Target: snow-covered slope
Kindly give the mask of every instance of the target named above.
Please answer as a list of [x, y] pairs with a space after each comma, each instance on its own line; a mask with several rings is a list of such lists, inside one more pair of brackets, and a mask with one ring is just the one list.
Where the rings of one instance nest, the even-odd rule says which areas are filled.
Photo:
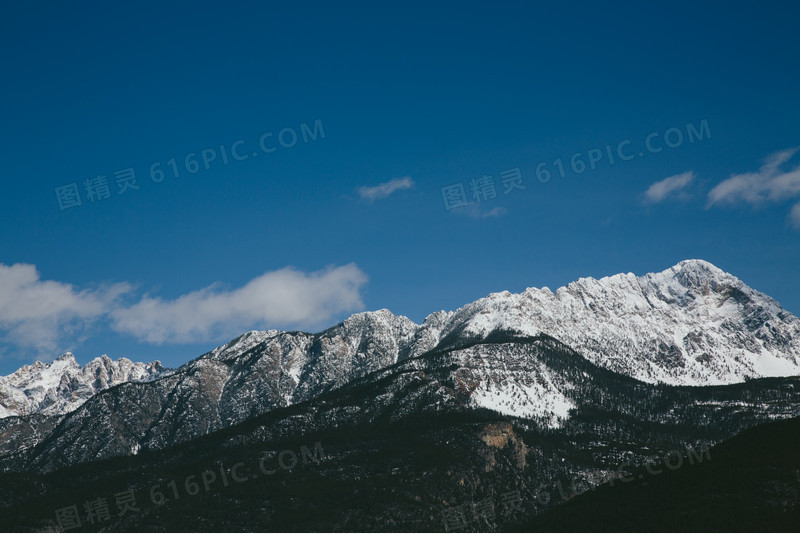
[[11, 375], [0, 377], [0, 418], [34, 414], [56, 415], [69, 412], [77, 408], [93, 395], [112, 386], [129, 381], [143, 381], [153, 379], [161, 375], [165, 370], [158, 361], [149, 364], [135, 363], [125, 358], [114, 361], [104, 355], [93, 360], [82, 367], [77, 362], [72, 353], [66, 353], [51, 363], [36, 362], [32, 365], [25, 365]]
[[453, 351], [450, 356], [461, 366], [453, 374], [458, 375], [462, 383], [468, 384], [469, 402], [471, 406], [485, 408], [507, 415], [529, 419], [538, 419], [547, 427], [557, 427], [568, 417], [569, 411], [576, 406], [567, 395], [575, 390], [575, 384], [556, 373], [553, 369], [530, 354], [530, 347], [519, 344], [510, 344], [500, 347], [489, 345], [476, 345], [463, 350]]

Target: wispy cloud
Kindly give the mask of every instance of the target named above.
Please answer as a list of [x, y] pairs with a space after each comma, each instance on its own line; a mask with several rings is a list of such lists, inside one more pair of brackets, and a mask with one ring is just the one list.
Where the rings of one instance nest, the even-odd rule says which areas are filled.
[[495, 207], [490, 210], [485, 210], [481, 209], [480, 204], [472, 202], [465, 206], [458, 207], [451, 210], [452, 212], [470, 217], [474, 219], [495, 218], [501, 217], [507, 214], [508, 210], [503, 207]]
[[708, 194], [708, 205], [744, 202], [753, 205], [784, 200], [795, 197], [800, 196], [800, 164], [789, 170], [780, 169], [795, 155], [800, 147], [796, 147], [777, 152], [770, 155], [756, 172], [734, 175], [715, 186]]
[[396, 178], [374, 186], [363, 186], [358, 189], [358, 193], [361, 199], [371, 202], [377, 200], [386, 198], [398, 190], [412, 189], [415, 185], [414, 181], [410, 176], [400, 178]]
[[[776, 152], [767, 157], [762, 166], [755, 172], [734, 175], [718, 184], [709, 192], [707, 207], [719, 204], [729, 204], [744, 203], [757, 206], [769, 203], [774, 203], [800, 197], [800, 162], [786, 170], [786, 165], [798, 151], [800, 147], [794, 147]], [[800, 230], [800, 203], [794, 205], [789, 214], [789, 220], [793, 227]]]
[[57, 281], [41, 280], [35, 266], [26, 264], [0, 265], [0, 340], [6, 346], [0, 346], [0, 354], [12, 346], [22, 351], [35, 352], [34, 357], [47, 360], [74, 346], [88, 336], [93, 326], [103, 320], [113, 331], [131, 335], [143, 342], [158, 344], [206, 341], [225, 336], [232, 336], [251, 328], [274, 327], [310, 328], [323, 325], [337, 313], [364, 309], [361, 292], [368, 278], [355, 264], [333, 267], [317, 272], [305, 273], [289, 267], [263, 274], [237, 289], [225, 289], [218, 283], [171, 300], [150, 296], [136, 297], [133, 286], [127, 282], [80, 290], [69, 284]]
[[47, 359], [57, 356], [56, 352], [71, 344], [68, 340], [83, 336], [95, 321], [116, 305], [121, 297], [132, 290], [132, 285], [125, 283], [108, 285], [93, 289], [79, 290], [69, 284], [48, 280], [41, 280], [39, 272], [34, 265], [26, 264], [5, 265], [0, 263], [0, 328], [3, 342], [17, 346], [25, 351], [33, 351], [38, 358]]
[[800, 203], [796, 203], [793, 207], [790, 213], [790, 219], [794, 228], [800, 230]]
[[645, 193], [645, 203], [656, 203], [661, 202], [669, 198], [678, 196], [684, 189], [694, 181], [695, 175], [691, 170], [680, 174], [674, 175], [654, 183], [649, 187]]

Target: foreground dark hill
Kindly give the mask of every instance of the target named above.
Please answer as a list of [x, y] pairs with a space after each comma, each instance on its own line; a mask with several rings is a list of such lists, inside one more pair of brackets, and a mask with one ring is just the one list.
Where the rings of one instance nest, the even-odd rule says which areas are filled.
[[[662, 465], [650, 469], [656, 475], [640, 469], [629, 482], [615, 482], [585, 493], [548, 512], [515, 527], [519, 531], [551, 531], [562, 532], [617, 531], [638, 532], [661, 531], [734, 531], [749, 532], [780, 531], [797, 532], [800, 521], [800, 417], [789, 420], [765, 424], [749, 430], [711, 449], [707, 461], [690, 464], [686, 462], [679, 468], [671, 470]], [[671, 465], [678, 466], [677, 459], [670, 459]]]
[[[616, 476], [621, 466], [640, 467], [648, 458], [719, 442], [759, 423], [800, 414], [800, 379], [761, 379], [730, 386], [698, 387], [652, 386], [601, 368], [550, 337], [523, 338], [497, 333], [484, 340], [404, 360], [314, 399], [272, 411], [181, 445], [37, 474], [29, 472], [0, 474], [0, 527], [4, 530], [38, 530], [59, 528], [58, 520], [74, 516], [81, 520], [74, 530], [136, 531], [147, 530], [384, 531], [503, 530], [558, 504], [560, 491], [572, 481], [600, 473], [605, 477]], [[475, 398], [492, 399], [493, 390], [511, 394], [492, 401], [511, 415], [502, 415], [475, 402]], [[543, 401], [531, 407], [529, 395], [515, 399], [513, 392], [527, 388]], [[132, 492], [136, 511], [118, 506], [117, 499], [130, 498]], [[58, 444], [42, 443], [42, 451], [58, 455]], [[96, 507], [105, 503], [108, 513], [98, 514]], [[52, 459], [33, 450], [32, 458]], [[545, 502], [540, 498], [544, 492], [553, 496]], [[561, 403], [546, 403], [557, 396]]]

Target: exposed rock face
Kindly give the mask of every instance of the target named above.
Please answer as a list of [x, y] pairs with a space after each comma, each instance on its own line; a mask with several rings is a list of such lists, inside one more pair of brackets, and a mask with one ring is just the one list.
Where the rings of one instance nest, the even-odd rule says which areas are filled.
[[[480, 437], [486, 445], [495, 449], [502, 450], [508, 448], [512, 449], [516, 468], [521, 470], [526, 468], [526, 460], [528, 449], [523, 440], [517, 436], [511, 423], [488, 423], [480, 433]], [[496, 463], [494, 451], [491, 451], [487, 456], [487, 462], [485, 468], [488, 471], [492, 469]]]

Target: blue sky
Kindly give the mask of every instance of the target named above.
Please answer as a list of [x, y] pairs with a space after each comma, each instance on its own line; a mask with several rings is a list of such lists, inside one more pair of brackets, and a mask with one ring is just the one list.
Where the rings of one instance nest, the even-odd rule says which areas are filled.
[[[686, 258], [704, 258], [772, 296], [793, 313], [800, 313], [800, 151], [800, 45], [797, 34], [800, 6], [791, 2], [658, 4], [419, 3], [367, 4], [148, 2], [127, 5], [30, 2], [0, 6], [0, 124], [0, 375], [69, 350], [83, 363], [101, 354], [176, 366], [245, 331], [256, 328], [320, 330], [357, 311], [386, 308], [420, 322], [431, 311], [456, 308], [494, 291], [561, 286], [580, 277], [660, 271]], [[446, 206], [442, 188], [462, 184], [468, 206]], [[500, 174], [517, 169], [524, 185], [508, 191]], [[82, 205], [61, 209], [75, 198], [57, 195], [75, 183]], [[87, 196], [86, 181], [100, 176], [108, 185]], [[137, 188], [119, 192], [132, 168]], [[472, 192], [472, 179], [495, 186]]]

